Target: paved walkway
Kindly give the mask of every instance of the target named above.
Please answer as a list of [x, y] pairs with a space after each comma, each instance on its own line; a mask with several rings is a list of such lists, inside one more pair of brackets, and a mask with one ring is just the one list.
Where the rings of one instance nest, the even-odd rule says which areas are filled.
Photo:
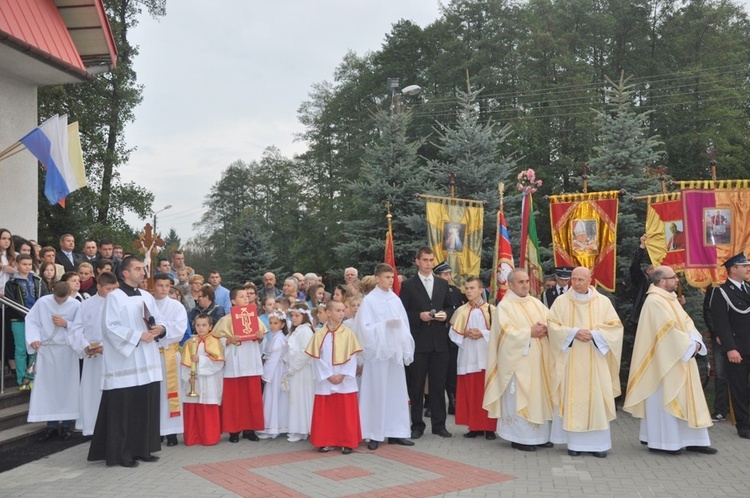
[[605, 460], [590, 456], [570, 457], [562, 447], [527, 453], [511, 450], [509, 443], [481, 439], [469, 440], [461, 437], [464, 428], [448, 427], [455, 435], [449, 440], [426, 433], [411, 449], [383, 444], [376, 452], [368, 451], [364, 445], [347, 457], [336, 452], [321, 455], [306, 442], [288, 443], [285, 438], [254, 443], [243, 439], [236, 445], [224, 441], [213, 447], [164, 447], [157, 463], [141, 463], [137, 469], [108, 468], [102, 463], [86, 462], [87, 443], [0, 474], [0, 496], [45, 497], [74, 497], [131, 496], [140, 498], [172, 496], [231, 497], [239, 496], [332, 497], [355, 495], [369, 496], [552, 497], [572, 496], [741, 497], [750, 496], [750, 441], [737, 438], [735, 429], [727, 422], [715, 424], [710, 430], [712, 445], [720, 451], [715, 456], [687, 453], [677, 457], [650, 453], [637, 440], [637, 421], [622, 412], [612, 428], [614, 448]]

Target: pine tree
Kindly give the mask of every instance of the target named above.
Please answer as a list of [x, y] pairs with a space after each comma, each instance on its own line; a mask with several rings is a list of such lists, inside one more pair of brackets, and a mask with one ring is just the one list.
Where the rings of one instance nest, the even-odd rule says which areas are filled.
[[[499, 202], [497, 184], [507, 180], [512, 169], [515, 165], [514, 153], [503, 155], [501, 151], [506, 145], [511, 134], [511, 127], [507, 125], [499, 128], [490, 120], [485, 123], [480, 122], [477, 98], [482, 89], [469, 92], [456, 91], [458, 108], [455, 125], [447, 126], [438, 122], [436, 130], [439, 139], [433, 144], [437, 149], [442, 160], [430, 161], [429, 165], [438, 185], [447, 190], [450, 174], [455, 173], [456, 197], [485, 201], [482, 252], [482, 268], [490, 271], [492, 266], [496, 229], [496, 219]], [[519, 226], [518, 215], [505, 211], [508, 227]], [[518, 247], [519, 230], [511, 234], [514, 247]]]
[[244, 216], [232, 244], [234, 248], [231, 252], [231, 266], [227, 276], [228, 281], [233, 285], [242, 285], [245, 281], [261, 282], [263, 273], [270, 272], [278, 273], [279, 269], [272, 266], [274, 262], [274, 249], [269, 235], [263, 228], [254, 215], [249, 214]]
[[424, 217], [424, 202], [417, 198], [417, 194], [433, 192], [432, 181], [426, 168], [418, 159], [418, 150], [423, 141], [409, 141], [408, 131], [411, 120], [411, 112], [399, 112], [392, 115], [380, 110], [374, 117], [375, 125], [380, 135], [379, 140], [366, 149], [363, 167], [359, 179], [347, 186], [353, 203], [347, 210], [353, 219], [348, 220], [343, 242], [335, 246], [336, 254], [343, 260], [357, 265], [364, 274], [370, 273], [376, 264], [383, 261], [386, 228], [386, 203], [390, 203], [393, 216], [394, 241], [397, 264], [401, 273], [401, 268], [410, 269], [416, 249], [426, 243], [426, 223]]

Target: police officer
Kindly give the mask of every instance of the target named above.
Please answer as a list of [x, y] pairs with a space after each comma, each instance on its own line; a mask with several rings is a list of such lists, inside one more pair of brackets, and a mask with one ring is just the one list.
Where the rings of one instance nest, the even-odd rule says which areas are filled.
[[542, 301], [549, 309], [551, 307], [557, 297], [567, 292], [573, 268], [568, 266], [555, 267], [555, 275], [556, 285], [544, 291], [542, 295]]

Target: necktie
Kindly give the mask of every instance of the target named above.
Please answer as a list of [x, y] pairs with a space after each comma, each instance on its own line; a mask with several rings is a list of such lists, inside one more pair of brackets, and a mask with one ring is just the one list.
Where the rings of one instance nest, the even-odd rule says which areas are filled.
[[423, 280], [425, 288], [430, 299], [432, 299], [432, 291], [433, 289], [431, 280], [427, 278], [424, 278]]

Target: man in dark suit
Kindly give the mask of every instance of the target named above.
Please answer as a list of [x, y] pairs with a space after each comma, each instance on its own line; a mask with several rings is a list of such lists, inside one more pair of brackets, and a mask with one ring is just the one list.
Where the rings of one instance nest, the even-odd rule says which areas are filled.
[[403, 282], [400, 295], [409, 320], [410, 330], [415, 342], [414, 362], [407, 369], [409, 395], [411, 402], [412, 438], [422, 437], [426, 426], [423, 420], [423, 402], [425, 379], [429, 380], [430, 391], [437, 395], [430, 397], [431, 423], [432, 433], [446, 438], [453, 435], [445, 429], [446, 409], [444, 393], [449, 359], [449, 342], [447, 325], [452, 314], [452, 309], [448, 300], [449, 287], [448, 282], [433, 275], [434, 253], [430, 247], [422, 247], [417, 251], [416, 260], [418, 272], [415, 276]]
[[81, 255], [74, 253], [75, 245], [75, 240], [72, 234], [63, 234], [60, 239], [60, 248], [56, 253], [55, 262], [63, 266], [65, 272], [73, 271], [77, 271], [78, 265], [82, 262]]
[[731, 399], [731, 405], [735, 417], [738, 434], [741, 438], [750, 439], [750, 385], [747, 380], [750, 373], [750, 290], [745, 282], [748, 274], [750, 264], [744, 254], [740, 253], [728, 259], [724, 264], [728, 273], [728, 280], [715, 290], [711, 304], [711, 319], [714, 331], [718, 336], [728, 361], [727, 376]]
[[[457, 381], [457, 364], [458, 346], [453, 341], [449, 341], [449, 363], [446, 375], [446, 393], [448, 397], [448, 404], [447, 413], [451, 415], [455, 415], [455, 397]], [[452, 270], [449, 264], [444, 262], [437, 265], [433, 271], [434, 275], [447, 281], [449, 285], [448, 292], [448, 301], [450, 305], [450, 314], [452, 314], [467, 301], [459, 288], [453, 285], [452, 276]], [[430, 417], [429, 404], [425, 412], [425, 417]]]
[[550, 309], [552, 305], [557, 297], [568, 291], [570, 279], [573, 269], [572, 267], [565, 266], [555, 267], [555, 276], [556, 284], [542, 293], [542, 303]]

